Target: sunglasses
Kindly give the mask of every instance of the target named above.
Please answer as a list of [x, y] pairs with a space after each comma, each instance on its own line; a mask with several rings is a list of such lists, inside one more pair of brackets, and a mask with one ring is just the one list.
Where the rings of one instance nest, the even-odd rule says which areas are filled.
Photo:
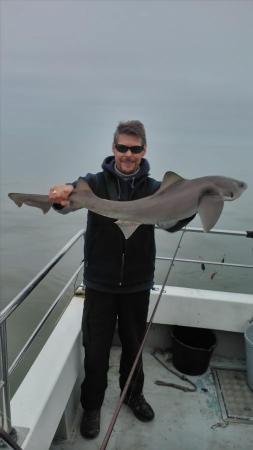
[[125, 153], [129, 150], [134, 154], [136, 154], [141, 153], [144, 149], [144, 145], [136, 146], [128, 146], [121, 144], [115, 144], [115, 148], [121, 153]]

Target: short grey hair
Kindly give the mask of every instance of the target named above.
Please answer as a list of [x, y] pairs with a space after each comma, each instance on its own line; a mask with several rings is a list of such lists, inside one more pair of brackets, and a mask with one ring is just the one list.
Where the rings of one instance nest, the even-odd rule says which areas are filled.
[[144, 126], [140, 121], [136, 120], [130, 120], [132, 121], [120, 122], [119, 123], [115, 131], [113, 138], [113, 145], [117, 144], [118, 140], [118, 135], [123, 134], [135, 136], [140, 138], [142, 142], [142, 145], [146, 145], [146, 134]]

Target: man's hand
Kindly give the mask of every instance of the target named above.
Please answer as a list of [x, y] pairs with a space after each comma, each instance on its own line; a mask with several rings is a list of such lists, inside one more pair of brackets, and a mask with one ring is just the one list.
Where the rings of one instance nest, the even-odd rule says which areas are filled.
[[52, 187], [51, 187], [48, 194], [49, 199], [54, 203], [61, 204], [59, 205], [65, 206], [69, 206], [69, 204], [70, 204], [68, 199], [73, 190], [74, 189], [72, 185], [57, 185]]

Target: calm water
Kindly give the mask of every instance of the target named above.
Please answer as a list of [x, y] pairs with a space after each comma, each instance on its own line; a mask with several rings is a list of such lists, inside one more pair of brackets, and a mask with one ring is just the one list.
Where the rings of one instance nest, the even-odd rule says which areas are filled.
[[[62, 216], [52, 212], [44, 216], [39, 210], [26, 207], [19, 209], [6, 197], [9, 191], [46, 193], [52, 184], [71, 181], [81, 175], [99, 170], [102, 160], [111, 153], [112, 136], [118, 121], [137, 118], [146, 125], [151, 175], [160, 180], [166, 170], [173, 170], [188, 178], [212, 174], [221, 174], [245, 180], [249, 188], [237, 202], [227, 202], [217, 227], [234, 230], [253, 230], [252, 190], [253, 98], [252, 24], [253, 6], [252, 2], [167, 1], [155, 2], [73, 1], [31, 2], [22, 0], [18, 2], [1, 1], [2, 39], [1, 132], [1, 307], [7, 304], [77, 231], [84, 226], [85, 213], [81, 211], [67, 216]], [[26, 303], [8, 325], [11, 359], [59, 291], [70, 274], [78, 265], [82, 258], [82, 246], [81, 242], [32, 296], [31, 301]], [[212, 260], [253, 264], [253, 243], [251, 239], [187, 234], [177, 256], [182, 257]], [[252, 272], [248, 270], [208, 267], [202, 272], [200, 265], [188, 265], [177, 263], [170, 278], [170, 284], [253, 293]], [[157, 235], [157, 254], [166, 256], [171, 255], [179, 237], [160, 232]], [[162, 282], [168, 263], [160, 263], [156, 273], [156, 281]], [[197, 218], [191, 225], [200, 225]]]

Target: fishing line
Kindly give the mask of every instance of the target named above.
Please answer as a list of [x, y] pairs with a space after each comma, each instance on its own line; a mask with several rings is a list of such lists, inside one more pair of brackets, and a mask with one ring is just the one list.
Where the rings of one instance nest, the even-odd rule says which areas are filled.
[[183, 228], [181, 235], [169, 266], [169, 268], [164, 279], [163, 284], [161, 288], [155, 305], [148, 324], [141, 344], [139, 350], [135, 359], [123, 390], [117, 403], [110, 423], [100, 448], [99, 450], [105, 450], [106, 448], [112, 432], [119, 413], [127, 392], [130, 383], [142, 352], [145, 342], [153, 321], [154, 316], [156, 312], [161, 298], [166, 284], [174, 263], [178, 250], [179, 250], [182, 239], [185, 232], [185, 228]]

